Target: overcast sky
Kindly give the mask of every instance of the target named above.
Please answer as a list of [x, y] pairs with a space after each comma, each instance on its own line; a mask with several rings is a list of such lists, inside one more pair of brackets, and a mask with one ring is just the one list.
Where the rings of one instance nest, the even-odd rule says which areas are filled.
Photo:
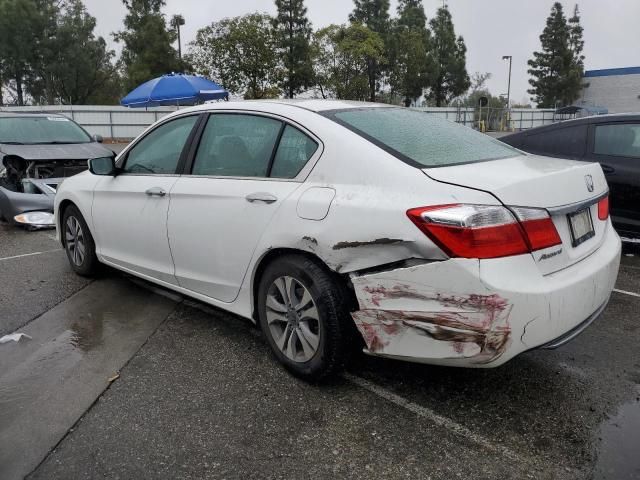
[[[448, 0], [457, 34], [464, 36], [467, 47], [467, 68], [470, 75], [476, 72], [490, 72], [492, 77], [488, 85], [493, 94], [507, 93], [508, 64], [500, 58], [504, 55], [513, 55], [512, 100], [519, 103], [527, 97], [528, 82], [527, 63], [534, 50], [539, 49], [539, 38], [554, 0]], [[637, 23], [640, 18], [640, 0], [579, 0], [584, 30], [586, 69], [593, 69], [640, 66], [640, 30]], [[274, 0], [167, 0], [165, 12], [168, 16], [179, 13], [185, 17], [186, 24], [183, 28], [183, 46], [193, 40], [198, 29], [222, 18], [257, 11], [275, 13]], [[84, 0], [90, 13], [97, 18], [97, 31], [116, 49], [110, 33], [121, 29], [126, 11], [120, 0]], [[315, 29], [333, 23], [345, 23], [353, 6], [352, 0], [306, 0], [309, 17]], [[427, 16], [431, 19], [444, 0], [423, 0]], [[562, 1], [568, 14], [572, 11], [575, 1]], [[391, 0], [391, 13], [395, 16], [397, 0]]]

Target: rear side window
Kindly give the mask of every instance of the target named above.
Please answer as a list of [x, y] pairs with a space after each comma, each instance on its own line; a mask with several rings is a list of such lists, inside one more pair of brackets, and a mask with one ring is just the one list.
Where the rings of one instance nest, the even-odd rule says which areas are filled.
[[640, 158], [640, 124], [612, 124], [610, 125], [598, 125], [595, 129], [595, 135], [594, 154]]
[[197, 116], [193, 115], [170, 121], [156, 128], [136, 144], [128, 153], [124, 169], [125, 173], [160, 174], [175, 174], [182, 151], [189, 136], [198, 118]]
[[269, 165], [283, 122], [269, 118], [252, 115], [236, 114], [213, 114], [209, 118], [202, 137], [194, 163], [192, 175], [248, 177], [267, 177]]
[[287, 125], [284, 131], [272, 166], [271, 177], [280, 178], [295, 178], [319, 147], [316, 142], [296, 128]]
[[587, 124], [548, 130], [526, 136], [525, 142], [523, 148], [528, 151], [536, 153], [577, 158], [583, 157], [586, 151], [587, 129]]
[[518, 151], [485, 135], [471, 129], [437, 117], [433, 114], [407, 109], [378, 107], [374, 108], [327, 112], [327, 116], [410, 164], [419, 167], [435, 167], [491, 160], [522, 155]]

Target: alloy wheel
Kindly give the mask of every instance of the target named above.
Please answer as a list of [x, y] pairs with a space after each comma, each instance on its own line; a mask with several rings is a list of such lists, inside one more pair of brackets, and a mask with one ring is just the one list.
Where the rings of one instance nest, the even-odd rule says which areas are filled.
[[65, 242], [67, 250], [71, 259], [76, 266], [82, 266], [85, 257], [86, 249], [84, 234], [80, 223], [77, 218], [73, 216], [69, 216], [66, 222], [65, 233]]
[[302, 363], [311, 360], [318, 350], [321, 332], [321, 325], [316, 304], [307, 288], [298, 280], [289, 276], [283, 276], [277, 278], [268, 289], [266, 301], [266, 315], [269, 331], [277, 347], [286, 357], [295, 362]]

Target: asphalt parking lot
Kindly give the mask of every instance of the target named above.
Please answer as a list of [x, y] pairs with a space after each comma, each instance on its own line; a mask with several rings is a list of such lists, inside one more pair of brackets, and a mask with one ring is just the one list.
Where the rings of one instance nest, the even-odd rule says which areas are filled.
[[246, 321], [186, 299], [157, 290], [112, 270], [89, 282], [72, 274], [52, 231], [28, 232], [0, 224], [0, 335], [22, 331], [33, 338], [0, 345], [0, 479], [164, 478], [495, 478], [640, 479], [640, 247], [626, 247], [616, 291], [604, 316], [576, 340], [558, 350], [527, 352], [499, 369], [479, 371], [407, 364], [359, 355], [345, 375], [326, 386], [308, 385], [290, 376], [274, 362], [258, 331]]

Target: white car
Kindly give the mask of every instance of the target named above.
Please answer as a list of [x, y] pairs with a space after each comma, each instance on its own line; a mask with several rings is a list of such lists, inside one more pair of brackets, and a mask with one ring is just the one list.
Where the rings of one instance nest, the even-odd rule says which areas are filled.
[[294, 374], [316, 380], [339, 370], [352, 346], [359, 344], [369, 354], [417, 362], [466, 367], [495, 367], [532, 348], [554, 348], [576, 336], [601, 314], [607, 304], [618, 273], [621, 243], [609, 220], [607, 183], [599, 165], [529, 155], [469, 129], [416, 110], [362, 103], [311, 100], [296, 102], [271, 101], [208, 104], [175, 112], [150, 127], [116, 158], [91, 159], [90, 170], [65, 180], [56, 195], [55, 212], [59, 235], [75, 272], [89, 276], [101, 262], [258, 322], [277, 358]]

